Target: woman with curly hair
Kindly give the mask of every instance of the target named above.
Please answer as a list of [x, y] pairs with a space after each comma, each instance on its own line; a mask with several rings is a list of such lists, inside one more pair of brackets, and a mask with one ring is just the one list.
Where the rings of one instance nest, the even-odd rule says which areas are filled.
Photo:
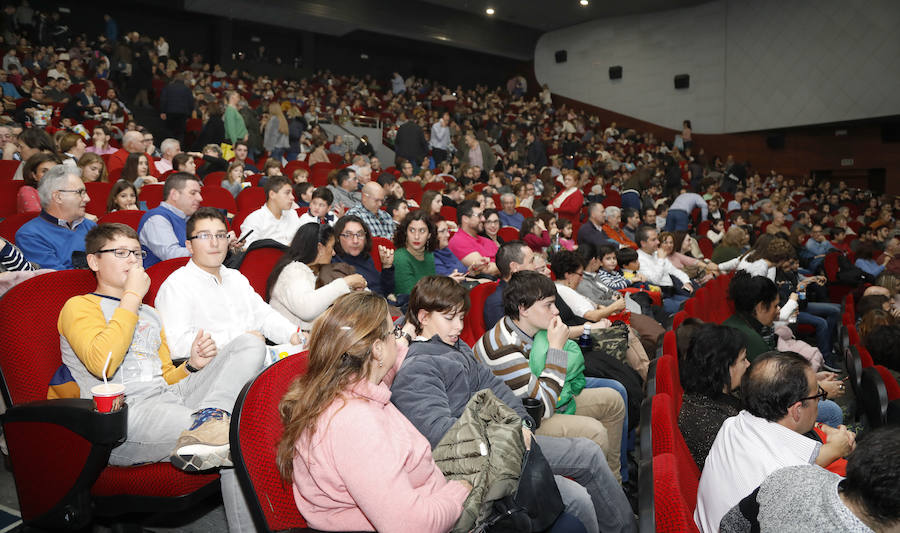
[[394, 260], [394, 289], [396, 294], [409, 294], [419, 279], [427, 276], [436, 274], [433, 251], [437, 248], [437, 229], [431, 217], [422, 210], [417, 210], [407, 214], [396, 230], [394, 241], [395, 245]]

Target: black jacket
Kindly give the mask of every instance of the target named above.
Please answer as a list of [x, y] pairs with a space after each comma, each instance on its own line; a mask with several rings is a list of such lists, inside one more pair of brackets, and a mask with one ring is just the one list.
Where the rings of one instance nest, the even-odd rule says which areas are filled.
[[413, 162], [414, 166], [420, 164], [428, 153], [429, 149], [422, 128], [412, 121], [408, 121], [399, 127], [396, 137], [395, 144], [395, 150], [396, 156], [405, 158]]

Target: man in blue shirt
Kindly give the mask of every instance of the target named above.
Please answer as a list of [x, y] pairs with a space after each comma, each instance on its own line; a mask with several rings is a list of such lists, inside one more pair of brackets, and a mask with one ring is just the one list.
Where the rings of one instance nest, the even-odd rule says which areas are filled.
[[807, 268], [810, 272], [815, 273], [823, 266], [825, 257], [829, 251], [837, 250], [828, 240], [821, 225], [815, 223], [810, 232], [810, 237], [807, 241], [805, 247], [808, 252], [812, 255]]
[[501, 201], [502, 209], [498, 214], [502, 226], [510, 226], [521, 230], [521, 226], [524, 221], [524, 216], [520, 213], [516, 211], [516, 197], [511, 193], [506, 193], [501, 196]]
[[29, 261], [36, 263], [43, 268], [62, 270], [86, 265], [85, 250], [85, 234], [97, 224], [85, 218], [85, 208], [90, 199], [80, 176], [80, 171], [77, 167], [65, 165], [57, 165], [46, 172], [40, 182], [38, 189], [42, 210], [39, 216], [22, 226], [16, 233], [16, 243]]

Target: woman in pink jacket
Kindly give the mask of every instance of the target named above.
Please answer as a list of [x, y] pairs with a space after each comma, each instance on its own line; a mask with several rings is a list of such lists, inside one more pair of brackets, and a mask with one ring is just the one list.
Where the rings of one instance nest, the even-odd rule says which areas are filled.
[[308, 371], [293, 383], [280, 404], [284, 432], [278, 450], [278, 463], [283, 478], [293, 481], [293, 492], [298, 508], [311, 527], [323, 530], [442, 532], [449, 530], [457, 521], [471, 486], [465, 482], [447, 480], [435, 464], [429, 443], [390, 401], [390, 385], [406, 353], [406, 344], [392, 325], [386, 301], [371, 292], [355, 292], [341, 297], [314, 323], [311, 334]]

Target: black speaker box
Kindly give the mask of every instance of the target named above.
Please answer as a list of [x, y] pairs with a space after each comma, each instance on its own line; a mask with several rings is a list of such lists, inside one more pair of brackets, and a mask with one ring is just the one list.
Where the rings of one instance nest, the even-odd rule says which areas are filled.
[[785, 145], [785, 137], [784, 133], [771, 133], [767, 134], [766, 141], [767, 146], [771, 149], [776, 150], [784, 149]]
[[565, 63], [567, 60], [567, 51], [565, 50], [560, 50], [555, 53], [555, 59], [556, 63]]
[[609, 69], [609, 77], [611, 80], [620, 79], [622, 78], [623, 72], [622, 66], [610, 66]]
[[689, 88], [690, 82], [690, 76], [687, 74], [683, 74], [674, 76], [674, 85], [675, 89], [685, 89]]

